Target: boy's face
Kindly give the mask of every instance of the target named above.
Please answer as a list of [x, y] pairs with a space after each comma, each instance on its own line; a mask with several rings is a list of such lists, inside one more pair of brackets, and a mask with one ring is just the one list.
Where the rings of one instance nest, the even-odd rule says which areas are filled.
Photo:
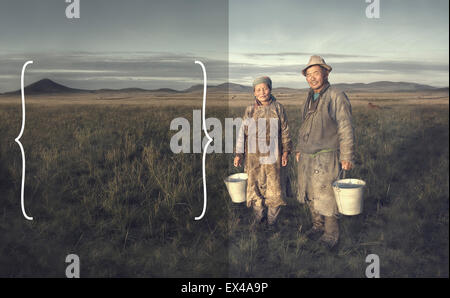
[[261, 84], [257, 84], [254, 88], [254, 96], [261, 102], [265, 102], [269, 100], [270, 99], [271, 91], [267, 84], [263, 83], [259, 83]]

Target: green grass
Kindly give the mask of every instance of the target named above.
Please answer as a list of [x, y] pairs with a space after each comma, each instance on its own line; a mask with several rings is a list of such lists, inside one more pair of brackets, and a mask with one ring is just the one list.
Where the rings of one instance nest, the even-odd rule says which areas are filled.
[[[223, 182], [224, 177], [239, 170], [232, 167], [232, 154], [211, 154], [207, 155], [208, 207], [204, 220], [194, 221], [201, 213], [203, 204], [201, 154], [172, 154], [169, 146], [170, 138], [175, 132], [169, 130], [170, 120], [182, 116], [192, 121], [192, 108], [147, 108], [127, 106], [28, 106], [26, 129], [21, 141], [24, 145], [27, 163], [25, 197], [25, 208], [34, 221], [26, 221], [21, 214], [20, 203], [21, 159], [19, 147], [14, 141], [21, 129], [20, 106], [1, 105], [0, 114], [0, 195], [0, 277], [63, 277], [66, 269], [65, 256], [75, 252], [81, 259], [81, 277], [365, 277], [366, 255], [373, 253], [380, 256], [381, 277], [448, 277], [449, 225], [448, 107], [395, 107], [378, 111], [354, 108], [357, 148], [356, 168], [350, 174], [366, 181], [364, 214], [352, 217], [343, 216], [340, 221], [341, 237], [336, 251], [330, 252], [315, 242], [308, 241], [301, 233], [310, 227], [309, 211], [293, 198], [287, 198], [288, 208], [282, 209], [277, 229], [269, 231], [252, 224], [250, 209], [232, 204]], [[289, 107], [288, 114], [293, 140], [300, 123], [298, 109]], [[218, 109], [208, 114], [220, 118], [241, 116], [244, 109]], [[296, 166], [291, 155], [288, 169], [294, 191], [296, 187]]]

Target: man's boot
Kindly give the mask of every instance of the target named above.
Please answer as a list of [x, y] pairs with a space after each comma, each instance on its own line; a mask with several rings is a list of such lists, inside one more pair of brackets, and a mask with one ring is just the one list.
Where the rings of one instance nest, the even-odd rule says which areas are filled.
[[252, 204], [253, 214], [254, 218], [254, 222], [258, 224], [262, 223], [265, 219], [266, 213], [265, 215], [266, 208], [262, 205], [260, 205]]
[[273, 226], [276, 222], [278, 216], [281, 210], [281, 206], [276, 206], [278, 207], [268, 207], [267, 214], [267, 218], [268, 224], [269, 226]]
[[321, 236], [324, 231], [324, 220], [323, 216], [316, 212], [311, 208], [310, 208], [312, 224], [313, 224], [312, 228], [305, 232], [305, 236], [309, 239], [312, 240], [316, 240]]
[[325, 218], [325, 222], [324, 227], [325, 225], [324, 233], [320, 239], [320, 242], [326, 246], [327, 248], [331, 249], [337, 244], [339, 237], [339, 229], [338, 220], [336, 216], [326, 216]]

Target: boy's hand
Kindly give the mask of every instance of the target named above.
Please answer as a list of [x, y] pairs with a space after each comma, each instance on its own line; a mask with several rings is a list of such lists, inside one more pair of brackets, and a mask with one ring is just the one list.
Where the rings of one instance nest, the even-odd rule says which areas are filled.
[[281, 163], [282, 167], [285, 167], [288, 163], [288, 152], [284, 152], [282, 156]]
[[241, 166], [242, 160], [240, 156], [235, 156], [234, 161], [234, 166], [237, 167]]
[[297, 152], [296, 155], [296, 161], [299, 162], [300, 158], [300, 152]]

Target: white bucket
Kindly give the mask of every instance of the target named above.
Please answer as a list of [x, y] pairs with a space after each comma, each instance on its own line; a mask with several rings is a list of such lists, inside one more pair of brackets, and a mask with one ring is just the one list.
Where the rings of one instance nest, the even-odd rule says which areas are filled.
[[338, 209], [341, 214], [348, 215], [356, 215], [362, 213], [363, 207], [363, 194], [364, 188], [366, 184], [363, 180], [349, 178], [347, 179], [341, 179], [337, 180], [332, 184]]
[[239, 173], [228, 176], [224, 181], [231, 197], [231, 198], [234, 203], [241, 203], [246, 201], [246, 190], [247, 186], [248, 174], [244, 173]]

